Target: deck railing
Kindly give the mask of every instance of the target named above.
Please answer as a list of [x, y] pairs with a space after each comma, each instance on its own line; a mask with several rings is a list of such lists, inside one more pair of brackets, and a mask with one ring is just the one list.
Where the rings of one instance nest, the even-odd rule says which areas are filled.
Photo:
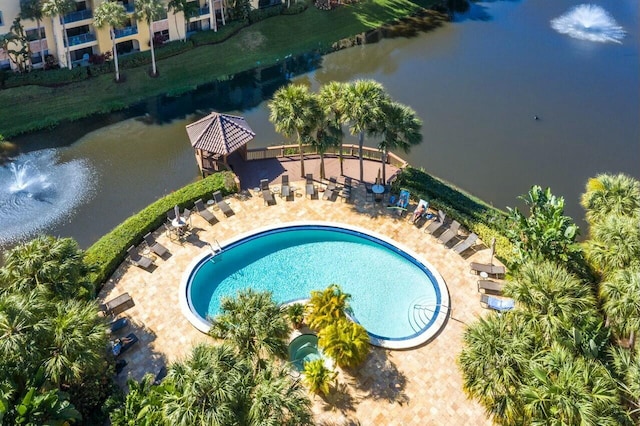
[[[281, 145], [262, 148], [247, 149], [246, 161], [262, 160], [266, 159], [288, 157], [299, 156], [300, 151], [298, 145]], [[377, 161], [381, 161], [382, 154], [378, 149], [367, 147], [363, 147], [363, 158], [367, 160]], [[408, 162], [390, 152], [387, 156], [387, 163], [398, 168], [403, 168], [407, 166]], [[358, 158], [358, 145], [346, 144], [343, 147], [343, 156], [350, 158]], [[302, 151], [305, 156], [315, 155], [319, 155], [317, 149], [311, 145], [302, 145]], [[333, 157], [339, 156], [339, 147], [328, 149], [324, 156]]]

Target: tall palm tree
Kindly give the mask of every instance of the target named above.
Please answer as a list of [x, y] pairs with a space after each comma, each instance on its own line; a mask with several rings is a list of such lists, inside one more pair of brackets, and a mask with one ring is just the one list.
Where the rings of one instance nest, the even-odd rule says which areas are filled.
[[199, 7], [199, 3], [195, 1], [181, 0], [170, 0], [167, 5], [168, 10], [172, 11], [177, 32], [179, 37], [179, 32], [177, 20], [177, 13], [183, 12], [184, 17], [184, 34], [183, 41], [186, 41], [188, 24], [191, 17], [196, 15]]
[[301, 85], [289, 85], [276, 91], [272, 100], [269, 104], [270, 112], [269, 120], [274, 124], [275, 130], [287, 137], [296, 135], [299, 148], [301, 172], [301, 177], [305, 177], [304, 158], [302, 143], [305, 132], [315, 127], [321, 113], [319, 104], [315, 96], [309, 92], [308, 88]]
[[20, 380], [24, 372], [27, 376], [32, 374], [37, 363], [31, 361], [39, 359], [38, 350], [34, 344], [35, 328], [41, 315], [40, 313], [41, 307], [46, 302], [34, 292], [30, 294], [0, 293], [0, 358], [2, 362], [2, 368], [0, 368], [0, 382], [9, 381], [15, 383], [20, 392], [26, 384], [26, 380]]
[[615, 272], [607, 277], [604, 281], [600, 283], [600, 296], [603, 302], [602, 307], [607, 317], [607, 322], [619, 337], [629, 337], [629, 347], [633, 350], [635, 346], [636, 335], [640, 330], [640, 269], [636, 268], [626, 268]]
[[350, 368], [359, 366], [365, 361], [370, 351], [369, 337], [364, 327], [345, 318], [333, 322], [322, 329], [318, 334], [319, 338], [318, 344], [326, 354], [335, 360], [337, 365]]
[[610, 215], [638, 216], [640, 213], [640, 181], [632, 177], [622, 174], [613, 175], [607, 174], [601, 174], [587, 181], [586, 190], [581, 199], [581, 204], [587, 211], [586, 215], [587, 219], [591, 224], [602, 220]]
[[350, 131], [352, 135], [358, 135], [359, 147], [360, 173], [360, 181], [363, 181], [364, 176], [363, 153], [363, 149], [365, 133], [370, 131], [373, 126], [384, 119], [383, 105], [389, 102], [389, 98], [382, 85], [372, 80], [359, 80], [348, 85], [344, 95], [339, 104], [339, 110], [344, 112], [350, 123]]
[[212, 337], [224, 339], [237, 349], [241, 355], [258, 363], [267, 357], [272, 356], [284, 357], [288, 351], [285, 341], [289, 334], [289, 328], [284, 313], [273, 300], [270, 292], [256, 292], [249, 288], [238, 293], [237, 298], [223, 298], [221, 302], [221, 313], [211, 320], [212, 324], [209, 333]]
[[42, 12], [44, 16], [52, 17], [59, 16], [62, 21], [63, 34], [65, 45], [65, 57], [66, 65], [70, 70], [72, 67], [70, 56], [70, 49], [66, 27], [63, 16], [75, 10], [76, 4], [74, 0], [45, 0], [42, 6]]
[[343, 100], [346, 90], [347, 85], [344, 83], [333, 81], [322, 86], [319, 93], [319, 97], [320, 105], [327, 119], [335, 129], [339, 129], [339, 133], [335, 135], [339, 137], [339, 152], [340, 174], [344, 176], [343, 163], [343, 141], [344, 135], [342, 129], [342, 125], [345, 120], [345, 113], [339, 108], [344, 104]]
[[118, 62], [118, 58], [114, 28], [121, 26], [128, 20], [126, 10], [122, 4], [111, 0], [107, 0], [100, 4], [94, 11], [94, 24], [97, 28], [101, 28], [106, 25], [109, 26], [110, 35], [112, 42], [112, 46], [115, 68], [115, 78], [116, 82], [120, 82], [120, 76]]
[[422, 122], [417, 116], [416, 112], [409, 107], [396, 102], [383, 103], [382, 110], [384, 118], [374, 123], [372, 132], [382, 136], [382, 140], [378, 143], [378, 148], [381, 152], [382, 174], [383, 182], [386, 182], [386, 166], [388, 151], [396, 149], [401, 149], [406, 153], [410, 152], [411, 147], [422, 142], [422, 134], [421, 132]]
[[588, 259], [597, 271], [604, 275], [617, 270], [640, 265], [640, 228], [638, 224], [638, 219], [631, 216], [610, 215], [591, 226], [590, 231], [590, 239], [585, 242], [585, 251]]
[[640, 357], [636, 356], [631, 352], [621, 347], [612, 346], [610, 349], [611, 364], [613, 372], [619, 379], [626, 404], [632, 412], [636, 420], [636, 425], [640, 420]]
[[21, 0], [20, 5], [20, 17], [23, 19], [35, 20], [37, 25], [39, 51], [41, 59], [41, 63], [42, 63], [44, 67], [44, 52], [42, 48], [41, 27], [41, 22], [45, 15], [43, 14], [42, 0]]
[[164, 7], [160, 0], [135, 0], [135, 15], [137, 20], [144, 20], [147, 24], [149, 28], [150, 45], [151, 49], [152, 63], [152, 72], [153, 76], [157, 76], [154, 46], [153, 23], [156, 20], [164, 13]]
[[320, 156], [320, 178], [324, 180], [326, 176], [325, 172], [324, 155], [329, 148], [339, 146], [342, 138], [341, 130], [334, 120], [328, 119], [321, 111], [320, 118], [315, 129], [309, 131], [305, 129], [303, 140], [316, 148]]
[[505, 315], [492, 314], [478, 320], [466, 329], [463, 337], [464, 346], [458, 360], [463, 376], [463, 387], [466, 393], [480, 402], [491, 416], [500, 424], [525, 424], [524, 405], [519, 391], [531, 357], [536, 350], [533, 333], [519, 317], [511, 314]]

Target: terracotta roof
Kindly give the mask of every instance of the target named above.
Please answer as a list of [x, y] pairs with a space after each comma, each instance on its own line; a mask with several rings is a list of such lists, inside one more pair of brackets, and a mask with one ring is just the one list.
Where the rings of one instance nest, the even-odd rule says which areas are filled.
[[244, 145], [256, 136], [243, 117], [216, 113], [215, 112], [185, 127], [191, 143], [194, 148], [221, 155], [228, 155]]

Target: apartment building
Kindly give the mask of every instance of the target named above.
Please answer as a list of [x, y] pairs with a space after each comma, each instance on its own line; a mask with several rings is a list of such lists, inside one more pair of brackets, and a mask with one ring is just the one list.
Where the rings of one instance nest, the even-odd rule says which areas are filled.
[[[36, 21], [22, 19], [22, 24], [29, 40], [33, 66], [38, 68], [43, 66], [40, 52], [53, 55], [58, 61], [61, 67], [69, 67], [85, 65], [92, 54], [100, 54], [112, 51], [112, 45], [109, 28], [96, 28], [93, 19], [93, 10], [105, 0], [75, 0], [75, 10], [63, 16], [45, 17], [41, 22], [39, 31]], [[198, 12], [186, 21], [183, 13], [174, 14], [170, 12], [151, 24], [154, 36], [161, 37], [165, 40], [178, 40], [195, 31], [214, 29], [225, 23], [222, 0], [194, 0], [198, 5]], [[149, 28], [147, 24], [134, 18], [135, 0], [124, 0], [119, 1], [126, 9], [129, 19], [122, 27], [115, 29], [116, 46], [119, 55], [150, 49]], [[20, 0], [0, 0], [0, 35], [8, 33], [14, 20], [20, 13]], [[11, 63], [8, 54], [0, 48], [0, 69], [16, 69], [15, 64]], [[70, 61], [67, 61], [66, 48], [68, 40]]]

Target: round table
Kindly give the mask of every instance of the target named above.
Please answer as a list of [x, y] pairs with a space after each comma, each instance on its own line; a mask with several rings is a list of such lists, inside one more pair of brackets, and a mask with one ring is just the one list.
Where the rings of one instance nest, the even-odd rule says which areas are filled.
[[483, 271], [484, 272], [480, 272], [479, 274], [481, 278], [482, 277], [484, 279], [488, 278], [488, 273]]
[[382, 185], [377, 184], [372, 186], [372, 192], [376, 194], [383, 194], [385, 190], [385, 187]]
[[213, 205], [216, 202], [212, 199], [209, 200], [205, 203], [209, 206]]

